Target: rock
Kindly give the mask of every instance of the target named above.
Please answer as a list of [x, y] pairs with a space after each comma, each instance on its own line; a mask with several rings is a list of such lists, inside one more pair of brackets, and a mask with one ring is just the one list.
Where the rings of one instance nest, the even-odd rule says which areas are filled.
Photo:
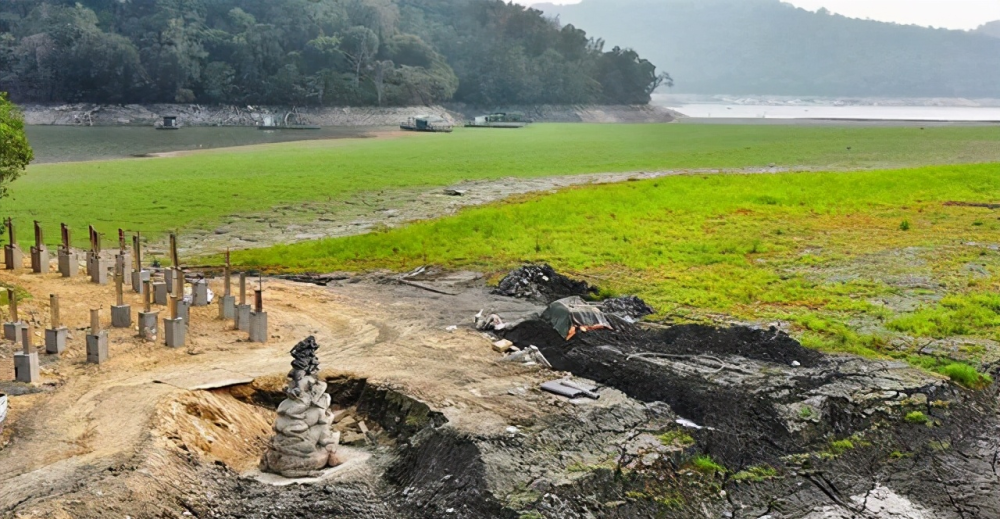
[[330, 395], [326, 393], [326, 383], [316, 379], [315, 375], [319, 369], [319, 362], [315, 354], [318, 346], [312, 336], [294, 346], [291, 352], [293, 359], [285, 392], [287, 397], [278, 407], [278, 415], [273, 428], [277, 435], [271, 439], [268, 449], [261, 462], [261, 470], [289, 477], [308, 477], [329, 466], [333, 466], [339, 462], [336, 456], [336, 448], [341, 437], [330, 429], [334, 419], [329, 409], [331, 402]]

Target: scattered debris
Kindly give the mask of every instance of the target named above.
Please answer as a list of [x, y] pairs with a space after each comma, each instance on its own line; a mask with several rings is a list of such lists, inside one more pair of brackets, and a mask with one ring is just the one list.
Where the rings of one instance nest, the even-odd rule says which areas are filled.
[[595, 330], [613, 330], [612, 326], [602, 312], [599, 307], [587, 303], [577, 296], [562, 299], [551, 304], [540, 317], [547, 322], [562, 336], [567, 340], [572, 339], [576, 335], [577, 331], [584, 332]]
[[0, 433], [3, 433], [4, 423], [6, 419], [8, 406], [8, 399], [6, 394], [0, 393]]
[[573, 280], [556, 272], [550, 265], [526, 265], [511, 272], [501, 280], [498, 286], [493, 292], [494, 294], [530, 300], [546, 304], [572, 296], [584, 296], [597, 294], [597, 290], [585, 282]]
[[509, 354], [500, 360], [506, 362], [520, 362], [526, 365], [534, 365], [538, 364], [551, 369], [551, 365], [537, 347], [533, 346], [529, 346], [523, 350]]
[[466, 190], [458, 189], [445, 189], [443, 194], [450, 196], [464, 196], [467, 192]]
[[447, 327], [446, 326], [446, 331], [451, 332], [457, 331], [458, 327], [457, 325], [452, 325]]
[[500, 353], [506, 353], [511, 350], [515, 348], [513, 343], [510, 340], [503, 339], [493, 343], [493, 349]]
[[548, 392], [569, 398], [575, 398], [583, 396], [593, 399], [599, 399], [600, 395], [596, 393], [597, 387], [584, 386], [565, 379], [542, 383], [541, 389]]
[[337, 281], [345, 281], [351, 279], [350, 275], [342, 274], [334, 274], [326, 275], [310, 274], [295, 275], [288, 275], [276, 276], [280, 279], [283, 279], [295, 282], [313, 284], [320, 286], [327, 286], [331, 283]]

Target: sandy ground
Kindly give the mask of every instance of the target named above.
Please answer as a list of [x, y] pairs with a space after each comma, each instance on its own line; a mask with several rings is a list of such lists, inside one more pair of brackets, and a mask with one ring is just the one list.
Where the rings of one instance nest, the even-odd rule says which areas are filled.
[[[90, 308], [103, 307], [105, 320], [114, 297], [114, 287], [94, 285], [82, 277], [65, 281], [56, 274], [36, 275], [1, 271], [0, 282], [18, 284], [34, 296], [21, 304], [21, 316], [33, 320], [37, 331], [48, 326], [48, 293], [60, 294], [63, 320], [72, 330], [68, 350], [60, 356], [41, 354], [43, 382], [34, 388], [42, 391], [10, 398], [9, 443], [0, 452], [0, 512], [73, 492], [86, 482], [135, 458], [150, 438], [150, 421], [159, 404], [191, 394], [192, 390], [243, 382], [266, 375], [285, 375], [290, 359], [287, 352], [297, 341], [314, 334], [321, 345], [319, 353], [323, 368], [358, 374], [395, 387], [443, 412], [454, 426], [471, 432], [492, 433], [546, 411], [535, 403], [507, 395], [511, 388], [532, 385], [551, 375], [497, 363], [489, 342], [470, 327], [471, 317], [486, 303], [510, 316], [536, 309], [529, 304], [498, 299], [479, 289], [461, 297], [440, 296], [414, 287], [364, 280], [329, 288], [275, 280], [264, 280], [265, 306], [269, 314], [271, 340], [265, 345], [249, 344], [245, 333], [232, 330], [218, 318], [217, 306], [193, 309], [187, 348], [175, 349], [138, 339], [136, 330], [110, 330], [110, 361], [100, 366], [85, 364], [84, 343]], [[13, 382], [12, 354], [21, 348], [5, 341], [0, 348], [0, 390], [16, 396], [32, 389]], [[466, 286], [478, 283], [471, 274], [440, 282]], [[139, 296], [129, 291], [126, 299], [135, 311], [140, 307]], [[461, 314], [469, 318], [466, 323], [452, 322]], [[211, 288], [221, 290], [221, 280], [212, 280]], [[461, 325], [457, 331], [446, 331], [450, 325]]]

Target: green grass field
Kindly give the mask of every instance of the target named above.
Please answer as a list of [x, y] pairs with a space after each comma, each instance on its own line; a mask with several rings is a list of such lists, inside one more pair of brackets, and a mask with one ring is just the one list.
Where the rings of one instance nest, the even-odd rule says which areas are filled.
[[12, 216], [25, 230], [35, 218], [48, 225], [48, 239], [54, 244], [58, 240], [57, 223], [64, 222], [74, 227], [76, 243], [85, 244], [87, 224], [111, 236], [120, 227], [154, 236], [172, 230], [211, 228], [227, 215], [263, 213], [276, 206], [296, 203], [349, 200], [361, 193], [386, 189], [442, 186], [462, 180], [688, 168], [734, 168], [768, 166], [850, 169], [1000, 161], [1000, 130], [990, 127], [946, 127], [926, 128], [690, 125], [571, 125], [543, 124], [516, 131], [458, 131], [449, 135], [411, 135], [390, 139], [360, 139], [304, 142], [201, 152], [183, 157], [37, 165], [11, 187], [12, 198], [4, 201], [4, 214]]
[[[1000, 165], [988, 164], [864, 172], [681, 176], [603, 186], [571, 188], [554, 195], [528, 196], [513, 202], [466, 210], [457, 216], [415, 224], [387, 232], [241, 252], [235, 258], [242, 264], [274, 271], [405, 270], [429, 263], [499, 273], [525, 262], [549, 262], [559, 270], [585, 277], [611, 294], [636, 293], [658, 308], [660, 316], [680, 321], [731, 318], [757, 322], [788, 321], [804, 344], [826, 350], [902, 358], [931, 369], [952, 371], [951, 359], [973, 362], [1000, 357], [985, 344], [1000, 338], [1000, 296], [995, 295], [1000, 281], [1000, 253], [986, 245], [996, 243], [1000, 225], [996, 210], [947, 203], [996, 202], [1000, 191]], [[966, 337], [929, 355], [926, 348], [937, 339]]]

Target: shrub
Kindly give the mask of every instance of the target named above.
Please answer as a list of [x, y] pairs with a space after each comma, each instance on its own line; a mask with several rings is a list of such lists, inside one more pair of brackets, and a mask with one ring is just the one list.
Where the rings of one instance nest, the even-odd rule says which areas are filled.
[[691, 465], [695, 470], [704, 474], [708, 474], [713, 475], [717, 473], [724, 474], [727, 472], [726, 468], [712, 459], [709, 455], [701, 455], [696, 457], [691, 461]]
[[966, 364], [958, 363], [952, 363], [936, 369], [938, 372], [948, 377], [954, 382], [970, 389], [982, 389], [992, 383], [992, 378], [987, 374], [980, 373], [973, 367]]
[[902, 231], [909, 231], [911, 227], [910, 222], [909, 224], [908, 220], [903, 220], [898, 228]]

